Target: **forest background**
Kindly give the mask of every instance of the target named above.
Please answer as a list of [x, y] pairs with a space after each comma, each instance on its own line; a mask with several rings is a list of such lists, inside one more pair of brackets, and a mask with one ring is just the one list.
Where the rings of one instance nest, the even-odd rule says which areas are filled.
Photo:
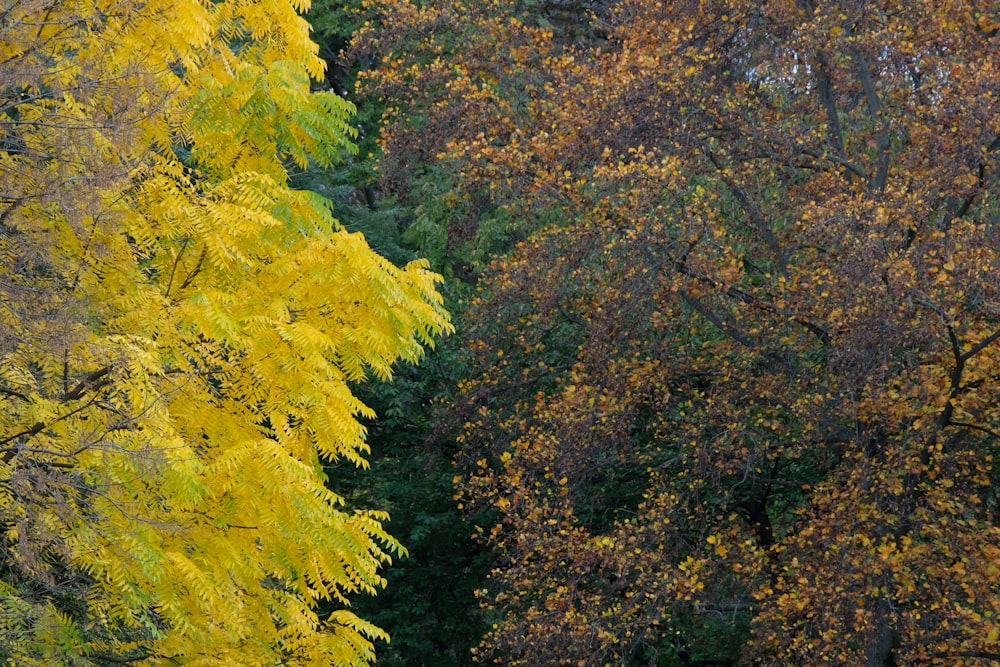
[[[19, 343], [4, 339], [3, 507], [7, 513], [1, 646], [11, 664], [355, 664], [412, 665], [981, 665], [1000, 661], [1000, 343], [1000, 7], [990, 0], [573, 2], [562, 0], [319, 0], [308, 13], [319, 58], [283, 2], [213, 3], [233, 15], [200, 13], [199, 3], [135, 4], [135, 14], [168, 31], [173, 57], [123, 73], [125, 98], [74, 100], [52, 94], [102, 79], [83, 66], [33, 84], [23, 47], [0, 56], [5, 162], [57, 189], [17, 193], [13, 176], [3, 181], [6, 324]], [[38, 248], [91, 226], [101, 231], [102, 253], [66, 250], [85, 285], [111, 295], [109, 314], [52, 318], [76, 291]], [[46, 178], [54, 146], [21, 129], [38, 127], [31, 90], [76, 124], [55, 128], [114, 140], [61, 148], [67, 170]], [[70, 12], [44, 21], [86, 37], [118, 20], [114, 2], [84, 20]], [[132, 216], [78, 178], [95, 164], [129, 203], [154, 202]], [[59, 52], [46, 62], [103, 63], [108, 48], [98, 39]], [[4, 12], [6, 44], [36, 43], [43, 29], [15, 21], [16, 2]], [[169, 538], [117, 520], [123, 501]], [[149, 129], [127, 113], [158, 117], [157, 98], [182, 100]], [[117, 165], [148, 164], [150, 144], [155, 158], [133, 190]], [[136, 556], [101, 555], [80, 571], [80, 554], [112, 549], [117, 539]], [[356, 293], [329, 302], [346, 281], [344, 267], [363, 277]], [[151, 394], [183, 415], [181, 424], [148, 407]], [[278, 512], [268, 532], [251, 525], [261, 506]], [[137, 458], [151, 432], [163, 457]], [[87, 108], [113, 109], [91, 130]], [[25, 237], [23, 218], [51, 225]], [[108, 497], [95, 492], [112, 460]], [[320, 290], [294, 279], [305, 265]], [[212, 225], [241, 219], [227, 238]], [[334, 401], [301, 389], [318, 382]], [[167, 312], [160, 323], [129, 312]], [[231, 412], [209, 429], [218, 404]], [[84, 446], [69, 438], [102, 431]]]

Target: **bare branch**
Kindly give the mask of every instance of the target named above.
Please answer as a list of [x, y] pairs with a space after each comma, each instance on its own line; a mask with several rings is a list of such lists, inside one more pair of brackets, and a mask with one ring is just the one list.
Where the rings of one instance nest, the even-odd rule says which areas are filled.
[[991, 344], [1000, 338], [1000, 330], [998, 330], [971, 348], [964, 354], [961, 356], [963, 361], [970, 359]]
[[803, 154], [818, 159], [825, 159], [845, 168], [848, 172], [853, 173], [866, 181], [869, 181], [869, 176], [863, 169], [846, 159], [845, 157], [832, 155], [811, 149], [799, 148], [798, 150]]
[[13, 390], [3, 386], [0, 386], [0, 394], [1, 394], [15, 398], [17, 398], [23, 401], [29, 401], [28, 396], [20, 392]]
[[889, 165], [889, 143], [888, 121], [885, 115], [880, 98], [876, 90], [869, 65], [859, 48], [853, 47], [850, 52], [855, 64], [863, 89], [869, 116], [876, 128], [876, 171], [869, 181], [868, 187], [871, 192], [882, 192], [887, 184]]
[[731, 178], [727, 176], [724, 169], [712, 151], [706, 148], [702, 150], [719, 173], [720, 178], [736, 199], [749, 218], [754, 227], [758, 230], [763, 237], [765, 242], [774, 254], [781, 274], [787, 274], [787, 258], [777, 238], [771, 225], [761, 210], [750, 198], [746, 191], [742, 188]]
[[190, 242], [190, 238], [185, 238], [176, 256], [172, 265], [170, 274], [165, 291], [165, 296], [169, 297], [178, 265], [184, 254]]
[[697, 601], [693, 605], [695, 614], [713, 614], [756, 613], [758, 608], [753, 604], [742, 602], [732, 602], [704, 603]]
[[988, 428], [980, 425], [964, 422], [960, 422], [952, 420], [945, 426], [959, 427], [982, 432], [987, 434], [999, 440], [1000, 440], [1000, 433], [999, 433]]
[[995, 661], [1000, 661], [1000, 653], [995, 652], [975, 651], [970, 651], [966, 652], [939, 652], [931, 655], [932, 658], [968, 658]]
[[69, 392], [64, 395], [63, 401], [66, 402], [77, 400], [83, 396], [85, 392], [95, 389], [99, 389], [107, 385], [111, 381], [106, 377], [110, 371], [110, 367], [106, 366], [87, 375]]
[[827, 114], [829, 141], [837, 156], [836, 162], [845, 168], [843, 174], [846, 181], [850, 183], [852, 173], [868, 180], [867, 176], [860, 170], [856, 168], [848, 168], [848, 165], [842, 128], [839, 119], [838, 111], [834, 97], [829, 69], [829, 61], [821, 50], [817, 55], [818, 59], [817, 73], [818, 77], [818, 90], [821, 102]]
[[[89, 408], [96, 400], [96, 395], [94, 395], [84, 404], [54, 419], [47, 423], [37, 422], [30, 428], [14, 434], [0, 441], [0, 445], [5, 445], [20, 438], [28, 438], [36, 435], [44, 430], [77, 414]], [[3, 453], [0, 456], [0, 461], [7, 463], [18, 453], [24, 449], [21, 447], [14, 447], [0, 449]], [[80, 451], [70, 454], [70, 456], [74, 455]]]
[[197, 263], [195, 267], [187, 276], [181, 285], [179, 289], [186, 289], [200, 272], [202, 269], [207, 250], [203, 249], [200, 255]]
[[681, 290], [680, 294], [682, 299], [697, 312], [707, 319], [717, 328], [745, 347], [754, 348], [758, 347], [757, 343], [735, 328], [726, 323], [698, 299]]

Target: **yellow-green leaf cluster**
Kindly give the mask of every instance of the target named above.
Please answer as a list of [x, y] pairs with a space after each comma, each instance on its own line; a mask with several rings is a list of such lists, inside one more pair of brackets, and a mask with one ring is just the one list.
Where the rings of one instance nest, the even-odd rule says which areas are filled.
[[[363, 418], [372, 414], [349, 389], [369, 374], [388, 379], [396, 360], [417, 361], [424, 346], [451, 327], [425, 263], [397, 267], [376, 255], [361, 236], [340, 230], [325, 199], [289, 187], [289, 169], [335, 162], [351, 151], [350, 104], [331, 93], [310, 91], [310, 81], [324, 70], [300, 12], [309, 4], [275, 0], [255, 2], [25, 0], [4, 7], [0, 53], [0, 509], [4, 543], [0, 605], [0, 654], [19, 666], [100, 663], [219, 665], [354, 665], [373, 660], [372, 640], [385, 634], [347, 611], [351, 594], [373, 593], [384, 584], [377, 569], [403, 547], [385, 532], [381, 513], [350, 509], [324, 483], [321, 460], [342, 458], [366, 466]], [[314, 604], [331, 599], [341, 610], [319, 619]]]

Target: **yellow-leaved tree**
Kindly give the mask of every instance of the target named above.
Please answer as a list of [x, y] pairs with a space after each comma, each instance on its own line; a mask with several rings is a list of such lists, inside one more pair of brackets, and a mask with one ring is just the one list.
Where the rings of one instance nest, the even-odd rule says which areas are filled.
[[[351, 394], [350, 383], [372, 374], [386, 379], [397, 359], [416, 361], [425, 345], [450, 328], [432, 273], [420, 262], [399, 269], [370, 250], [362, 237], [339, 230], [325, 199], [289, 187], [289, 170], [336, 161], [351, 150], [350, 105], [331, 93], [309, 91], [324, 67], [301, 16], [308, 0], [9, 0], [0, 9], [0, 628], [0, 662], [18, 665], [355, 665], [373, 660], [372, 640], [385, 635], [347, 610], [352, 593], [372, 593], [383, 583], [377, 569], [402, 547], [385, 532], [379, 512], [353, 510], [325, 486], [321, 459], [346, 459], [365, 466], [364, 406]], [[335, 602], [329, 619], [314, 612], [320, 598]]]

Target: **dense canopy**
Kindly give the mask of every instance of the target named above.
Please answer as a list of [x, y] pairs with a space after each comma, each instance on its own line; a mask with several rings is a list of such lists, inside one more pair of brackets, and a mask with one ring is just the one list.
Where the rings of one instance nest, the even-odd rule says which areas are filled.
[[[0, 11], [0, 658], [13, 665], [368, 665], [378, 647], [383, 664], [622, 665], [980, 665], [1000, 662], [1000, 12], [989, 0], [590, 0], [324, 0], [310, 19], [328, 57], [347, 47], [330, 72], [301, 15], [309, 3], [280, 0], [11, 0]], [[418, 370], [399, 368], [452, 328], [440, 286], [459, 330]]]
[[[325, 484], [321, 459], [364, 463], [366, 407], [353, 396], [350, 384], [370, 374], [387, 378], [396, 359], [416, 360], [432, 337], [450, 328], [431, 272], [420, 262], [399, 269], [371, 251], [362, 237], [337, 228], [328, 200], [289, 187], [289, 170], [340, 162], [351, 150], [350, 104], [330, 92], [310, 92], [324, 68], [296, 4], [281, 0], [256, 2], [19, 0], [4, 3], [0, 17], [0, 524], [0, 660], [10, 665], [367, 665], [382, 631], [347, 610], [350, 597], [381, 588], [380, 566], [403, 548], [381, 528], [385, 513], [347, 507]], [[331, 600], [333, 614], [317, 615], [316, 601]]]
[[902, 664], [979, 664], [1000, 659], [1000, 539], [997, 450], [1000, 439], [1000, 98], [1000, 16], [993, 4], [969, 1], [854, 1], [622, 0], [581, 19], [555, 3], [387, 0], [354, 47], [375, 66], [362, 77], [362, 92], [388, 103], [381, 168], [386, 185], [418, 208], [414, 228], [431, 247], [443, 235], [452, 257], [482, 261], [477, 294], [461, 318], [469, 371], [440, 417], [460, 438], [458, 497], [494, 552], [494, 567], [479, 600], [493, 626], [475, 655], [498, 664]]

